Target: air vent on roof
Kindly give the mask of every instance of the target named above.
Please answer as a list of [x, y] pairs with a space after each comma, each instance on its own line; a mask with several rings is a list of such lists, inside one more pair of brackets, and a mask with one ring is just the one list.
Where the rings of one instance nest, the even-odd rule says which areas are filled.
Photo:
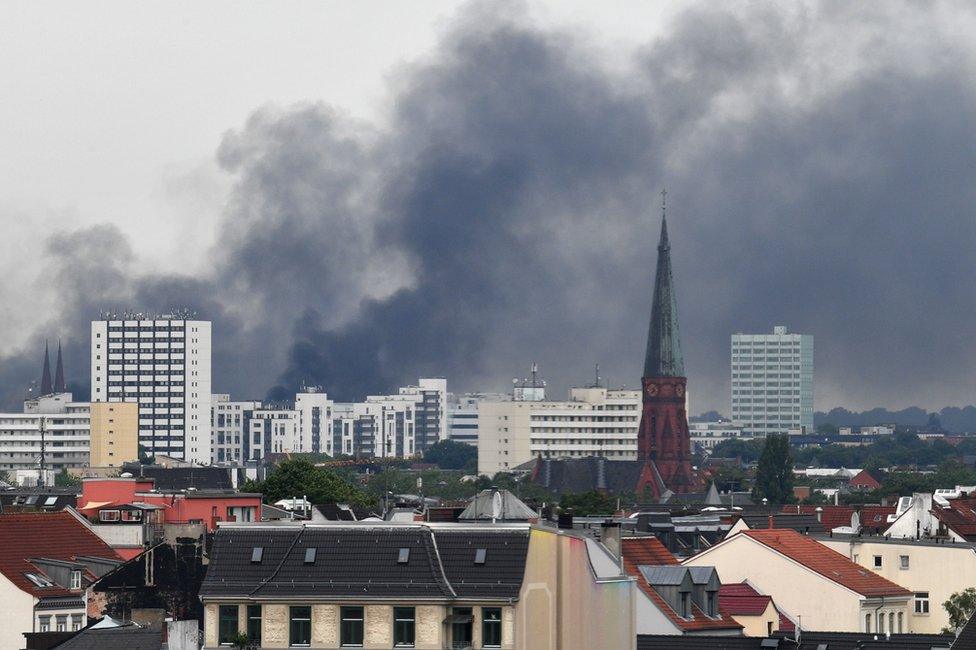
[[486, 561], [486, 548], [477, 548], [476, 551], [474, 562], [477, 565], [484, 565]]
[[252, 552], [251, 559], [251, 563], [261, 563], [263, 555], [263, 547], [253, 547]]
[[397, 563], [400, 564], [405, 564], [409, 562], [410, 548], [400, 548], [399, 551]]
[[316, 556], [316, 547], [310, 547], [305, 549], [304, 564], [314, 564]]

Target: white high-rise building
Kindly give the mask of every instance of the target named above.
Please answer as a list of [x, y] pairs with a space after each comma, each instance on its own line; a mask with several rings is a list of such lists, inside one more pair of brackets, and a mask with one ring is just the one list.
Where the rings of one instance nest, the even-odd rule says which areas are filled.
[[612, 389], [599, 387], [571, 388], [568, 401], [526, 401], [478, 402], [478, 472], [486, 475], [509, 471], [535, 458], [578, 458], [597, 456], [613, 460], [637, 460], [637, 438], [642, 406], [640, 390]]
[[745, 434], [759, 436], [777, 433], [809, 433], [813, 431], [814, 364], [813, 360], [814, 336], [790, 333], [785, 326], [776, 326], [771, 334], [732, 334], [731, 341], [731, 413], [733, 423], [741, 426]]
[[250, 455], [245, 451], [248, 444], [249, 423], [254, 411], [262, 408], [261, 401], [231, 401], [228, 394], [213, 394], [212, 399], [212, 412], [211, 416], [212, 432], [212, 462], [216, 464], [239, 464], [250, 459]]
[[295, 409], [300, 415], [300, 443], [301, 449], [313, 453], [321, 453], [333, 455], [332, 422], [333, 401], [318, 387], [307, 387], [302, 392], [297, 394], [295, 400]]
[[46, 470], [57, 472], [67, 468], [78, 468], [87, 466], [89, 462], [90, 440], [90, 404], [74, 402], [70, 393], [55, 393], [28, 400], [24, 404], [24, 413], [0, 413], [0, 470], [8, 470], [11, 476], [19, 479], [31, 474], [35, 482], [42, 462]]
[[209, 321], [189, 320], [177, 315], [165, 315], [151, 318], [127, 313], [123, 318], [111, 318], [93, 321], [91, 331], [91, 402], [137, 402], [139, 406], [139, 442], [150, 455], [167, 455], [203, 464], [211, 463], [211, 325]]
[[478, 446], [478, 404], [482, 402], [503, 402], [512, 400], [512, 396], [499, 393], [466, 393], [459, 396], [449, 392], [447, 400], [447, 438], [453, 441]]

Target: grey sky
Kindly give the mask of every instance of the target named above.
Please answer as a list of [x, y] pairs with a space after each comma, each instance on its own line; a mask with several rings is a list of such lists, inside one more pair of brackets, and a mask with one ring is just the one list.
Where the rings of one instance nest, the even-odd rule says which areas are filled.
[[658, 189], [668, 183], [678, 302], [694, 411], [727, 408], [728, 334], [782, 323], [817, 336], [817, 406], [939, 406], [972, 402], [976, 356], [967, 344], [976, 296], [972, 288], [974, 85], [973, 11], [966, 3], [809, 4], [467, 3], [363, 3], [5, 4], [0, 11], [6, 34], [0, 42], [0, 165], [1, 283], [0, 376], [8, 403], [37, 355], [38, 337], [63, 335], [74, 344], [68, 376], [84, 383], [85, 322], [99, 306], [167, 307], [185, 303], [214, 314], [217, 345], [215, 388], [253, 396], [303, 380], [323, 381], [329, 391], [382, 390], [419, 372], [445, 373], [458, 389], [499, 389], [535, 357], [558, 388], [587, 379], [596, 360], [614, 383], [637, 384], [652, 283]]

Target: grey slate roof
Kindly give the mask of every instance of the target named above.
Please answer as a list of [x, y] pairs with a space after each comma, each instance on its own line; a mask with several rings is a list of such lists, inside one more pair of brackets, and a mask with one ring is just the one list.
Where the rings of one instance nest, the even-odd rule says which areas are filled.
[[129, 625], [121, 627], [97, 629], [86, 629], [56, 647], [56, 650], [159, 650], [162, 646], [162, 632], [158, 629]]
[[803, 631], [800, 644], [780, 632], [771, 638], [751, 637], [676, 635], [637, 635], [637, 650], [762, 650], [768, 649], [789, 650], [887, 650], [945, 650], [951, 637], [936, 635], [910, 634], [894, 634], [887, 638], [881, 634], [866, 633], [812, 632]]
[[638, 567], [648, 584], [653, 586], [660, 585], [680, 585], [684, 580], [689, 571], [688, 567], [678, 565], [658, 566], [642, 566]]
[[[772, 513], [775, 527], [792, 529], [801, 533], [825, 533], [825, 528], [821, 522], [817, 520], [816, 515], [810, 514], [800, 514]], [[740, 517], [751, 530], [769, 528], [769, 514], [744, 514]]]
[[539, 515], [508, 490], [501, 490], [485, 489], [478, 493], [469, 505], [459, 516], [459, 520], [491, 520], [496, 517], [501, 521], [526, 521], [530, 519], [538, 519]]
[[568, 493], [579, 493], [597, 490], [605, 490], [613, 493], [634, 492], [643, 467], [643, 461], [609, 460], [603, 457], [588, 457], [577, 459], [537, 459], [538, 466], [534, 471], [532, 481], [557, 494]]
[[958, 650], [976, 648], [976, 613], [974, 613], [960, 631], [958, 635], [951, 646], [952, 650]]
[[[521, 587], [528, 544], [529, 528], [465, 528], [448, 531], [421, 525], [362, 524], [303, 524], [221, 526], [215, 536], [208, 572], [200, 591], [201, 598], [300, 597], [331, 599], [407, 598], [417, 600], [448, 600], [468, 596], [505, 599], [517, 597]], [[251, 562], [254, 547], [262, 547], [264, 553], [259, 564]], [[475, 553], [478, 548], [486, 549], [484, 564], [475, 564]], [[305, 563], [307, 548], [316, 548], [314, 563]], [[399, 564], [400, 549], [410, 549], [407, 561]]]
[[200, 490], [222, 490], [233, 489], [231, 477], [228, 469], [217, 467], [178, 467], [168, 468], [149, 465], [126, 464], [124, 469], [136, 476], [141, 476], [154, 479], [154, 487], [161, 491], [181, 491], [191, 487]]

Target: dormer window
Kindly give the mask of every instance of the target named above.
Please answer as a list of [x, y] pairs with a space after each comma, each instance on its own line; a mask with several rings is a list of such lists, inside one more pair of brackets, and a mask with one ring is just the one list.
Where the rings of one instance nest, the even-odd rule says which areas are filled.
[[75, 590], [80, 590], [82, 586], [81, 573], [80, 569], [71, 571], [70, 584], [70, 589]]
[[24, 575], [36, 586], [40, 588], [48, 588], [54, 586], [53, 583], [44, 576], [40, 574], [34, 573], [25, 573]]
[[680, 616], [683, 618], [688, 619], [692, 617], [691, 610], [691, 592], [679, 592], [680, 606]]
[[713, 617], [718, 616], [717, 599], [717, 593], [714, 591], [706, 591], [706, 612], [708, 616]]

